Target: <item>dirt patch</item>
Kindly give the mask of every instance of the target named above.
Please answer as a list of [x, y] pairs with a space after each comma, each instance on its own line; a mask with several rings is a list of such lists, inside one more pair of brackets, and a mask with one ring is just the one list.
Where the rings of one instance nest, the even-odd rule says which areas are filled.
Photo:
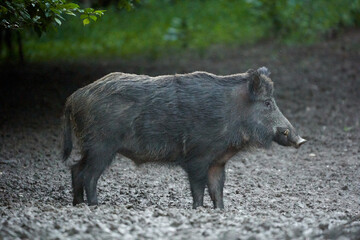
[[[9, 239], [170, 239], [360, 239], [360, 78], [360, 31], [354, 31], [346, 34], [339, 39], [325, 42], [311, 47], [292, 48], [269, 43], [242, 49], [223, 49], [215, 48], [202, 57], [189, 55], [153, 61], [139, 59], [127, 62], [119, 60], [94, 62], [30, 64], [24, 67], [1, 66], [0, 111], [0, 238]], [[112, 71], [119, 71], [155, 75], [203, 70], [219, 74], [242, 72], [263, 65], [270, 68], [275, 86], [278, 104], [288, 118], [309, 142], [298, 150], [275, 145], [269, 150], [260, 150], [250, 153], [238, 153], [227, 166], [227, 180], [225, 186], [225, 211], [213, 210], [209, 197], [205, 197], [205, 206], [196, 210], [191, 210], [191, 196], [185, 173], [180, 168], [147, 164], [137, 168], [130, 160], [118, 156], [115, 162], [101, 178], [99, 184], [99, 207], [89, 207], [84, 204], [72, 207], [70, 174], [67, 168], [60, 160], [60, 123], [62, 108], [65, 99], [72, 91]], [[76, 153], [70, 157], [77, 159], [80, 155]]]

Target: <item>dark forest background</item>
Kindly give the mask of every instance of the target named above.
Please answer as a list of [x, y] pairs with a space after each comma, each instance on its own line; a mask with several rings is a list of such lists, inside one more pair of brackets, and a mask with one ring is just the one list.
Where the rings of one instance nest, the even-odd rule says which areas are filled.
[[306, 0], [238, 0], [137, 0], [87, 0], [67, 2], [63, 0], [17, 0], [0, 3], [0, 34], [1, 38], [0, 57], [2, 62], [33, 61], [118, 58], [128, 59], [140, 56], [153, 59], [163, 56], [189, 52], [204, 55], [210, 47], [217, 46], [237, 47], [256, 43], [260, 41], [269, 40], [289, 45], [309, 45], [326, 39], [339, 37], [343, 31], [360, 26], [360, 0], [320, 0], [316, 1]]

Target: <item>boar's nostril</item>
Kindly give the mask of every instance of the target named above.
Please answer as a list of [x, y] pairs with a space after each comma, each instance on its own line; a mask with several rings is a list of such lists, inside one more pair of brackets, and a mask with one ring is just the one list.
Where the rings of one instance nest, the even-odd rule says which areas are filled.
[[287, 129], [282, 133], [286, 136], [288, 136], [290, 131]]

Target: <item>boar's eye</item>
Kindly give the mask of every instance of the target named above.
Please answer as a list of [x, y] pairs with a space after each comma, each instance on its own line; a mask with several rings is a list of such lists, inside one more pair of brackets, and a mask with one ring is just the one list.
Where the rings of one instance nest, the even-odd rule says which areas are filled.
[[272, 105], [270, 100], [265, 100], [264, 103], [267, 108], [271, 109]]

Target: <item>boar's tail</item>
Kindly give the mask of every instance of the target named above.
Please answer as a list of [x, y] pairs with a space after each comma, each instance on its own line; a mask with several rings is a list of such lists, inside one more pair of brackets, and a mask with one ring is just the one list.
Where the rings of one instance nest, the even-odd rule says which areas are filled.
[[62, 155], [63, 161], [66, 161], [70, 155], [72, 150], [72, 140], [71, 125], [70, 114], [70, 110], [69, 106], [66, 106], [65, 109], [64, 113], [63, 126], [63, 151]]

